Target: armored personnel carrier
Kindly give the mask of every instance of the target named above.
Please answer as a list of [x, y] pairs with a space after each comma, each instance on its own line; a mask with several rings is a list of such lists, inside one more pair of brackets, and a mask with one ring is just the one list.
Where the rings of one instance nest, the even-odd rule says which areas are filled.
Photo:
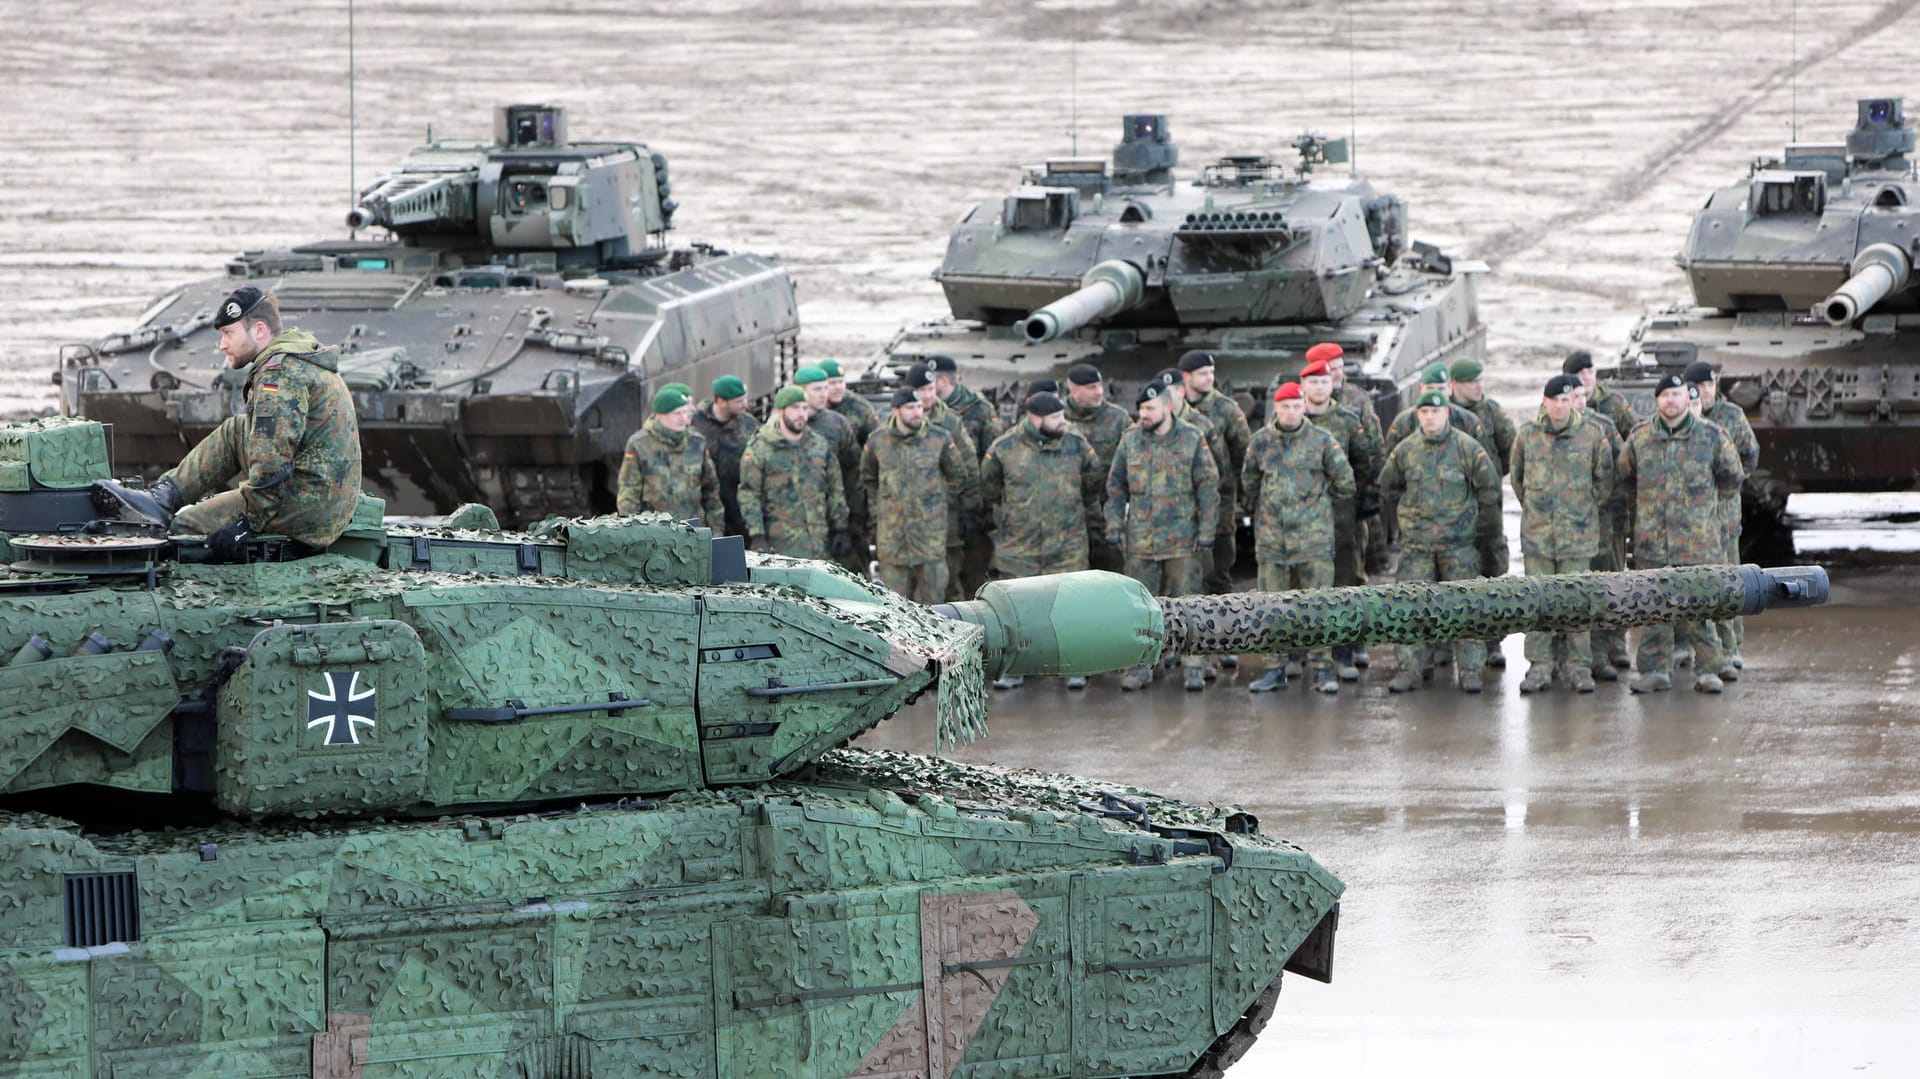
[[560, 106], [511, 104], [496, 111], [492, 141], [431, 140], [364, 190], [346, 219], [355, 236], [283, 250], [245, 252], [227, 263], [225, 276], [195, 282], [157, 298], [131, 330], [63, 348], [58, 372], [63, 412], [113, 424], [117, 461], [152, 478], [238, 407], [242, 372], [227, 372], [211, 324], [217, 302], [244, 279], [274, 293], [288, 321], [343, 350], [343, 370], [359, 415], [367, 484], [398, 514], [445, 513], [468, 501], [498, 506], [509, 523], [612, 510], [623, 443], [644, 418], [654, 388], [669, 380], [705, 386], [718, 374], [741, 374], [753, 395], [769, 394], [797, 356], [798, 315], [793, 281], [767, 257], [667, 245], [674, 212], [666, 157], [637, 142], [571, 142]]
[[1482, 350], [1485, 330], [1477, 308], [1477, 277], [1485, 265], [1450, 258], [1429, 244], [1409, 242], [1406, 203], [1353, 174], [1329, 175], [1323, 167], [1347, 161], [1345, 142], [1306, 133], [1293, 141], [1299, 159], [1292, 169], [1264, 155], [1225, 156], [1186, 180], [1175, 175], [1179, 154], [1165, 115], [1127, 115], [1112, 159], [1066, 158], [1031, 167], [1011, 194], [967, 209], [953, 228], [945, 256], [933, 275], [946, 294], [951, 316], [904, 328], [862, 388], [877, 393], [911, 363], [939, 353], [955, 358], [968, 385], [1009, 409], [1031, 379], [1063, 377], [1078, 362], [1098, 364], [1126, 403], [1140, 382], [1195, 348], [1214, 352], [1220, 378], [1254, 419], [1265, 413], [1266, 389], [1276, 375], [1296, 373], [1309, 346], [1326, 340], [1339, 343], [1389, 421], [1424, 364]]
[[17, 569], [0, 580], [0, 880], [0, 1059], [17, 1075], [539, 1076], [1219, 1075], [1272, 1015], [1283, 971], [1330, 980], [1342, 882], [1300, 848], [1262, 832], [1253, 815], [1066, 776], [1037, 776], [849, 747], [848, 740], [926, 695], [946, 742], [984, 733], [986, 681], [1005, 673], [1092, 674], [1180, 652], [1287, 651], [1332, 641], [1445, 639], [1517, 630], [1714, 617], [1823, 598], [1821, 571], [1726, 567], [1156, 601], [1128, 578], [1097, 572], [993, 582], [973, 601], [924, 609], [827, 563], [745, 554], [739, 540], [658, 516], [552, 520], [535, 529], [383, 527], [377, 498], [327, 553], [291, 561], [271, 538], [255, 543], [250, 564], [213, 565], [199, 543], [85, 522], [87, 485], [107, 472], [106, 434], [96, 422], [58, 419], [0, 428], [0, 523]]
[[1877, 491], [1913, 489], [1920, 479], [1920, 280], [1911, 271], [1920, 247], [1920, 183], [1914, 165], [1915, 134], [1898, 97], [1859, 100], [1856, 125], [1842, 142], [1790, 144], [1782, 155], [1757, 157], [1744, 180], [1713, 192], [1695, 218], [1678, 263], [1686, 271], [1695, 303], [1654, 311], [1639, 322], [1616, 367], [1599, 375], [1632, 398], [1637, 414], [1651, 414], [1651, 388], [1660, 376], [1704, 360], [1718, 368], [1718, 392], [1745, 411], [1760, 445], [1760, 468], [1744, 491], [1748, 525], [1757, 537], [1778, 529], [1787, 494], [1796, 491]]

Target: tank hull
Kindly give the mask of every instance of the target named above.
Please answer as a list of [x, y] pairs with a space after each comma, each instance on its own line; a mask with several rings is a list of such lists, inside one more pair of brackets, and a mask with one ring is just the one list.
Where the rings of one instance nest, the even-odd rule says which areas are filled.
[[0, 1049], [12, 1074], [479, 1075], [1086, 1075], [1186, 1073], [1239, 1030], [1288, 968], [1328, 979], [1341, 882], [1298, 848], [1259, 834], [1252, 820], [1067, 777], [1019, 776], [927, 758], [842, 750], [822, 762], [814, 782], [535, 815], [285, 830], [192, 829], [100, 836], [46, 816], [8, 815], [0, 825], [14, 900], [0, 916]]

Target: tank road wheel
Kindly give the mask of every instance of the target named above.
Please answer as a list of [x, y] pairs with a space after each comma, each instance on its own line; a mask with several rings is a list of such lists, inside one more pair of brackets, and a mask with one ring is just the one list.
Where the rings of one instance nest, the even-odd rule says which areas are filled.
[[1183, 1079], [1223, 1079], [1229, 1068], [1241, 1059], [1276, 1012], [1283, 976], [1277, 976], [1230, 1029], [1211, 1044], [1192, 1068], [1182, 1074]]

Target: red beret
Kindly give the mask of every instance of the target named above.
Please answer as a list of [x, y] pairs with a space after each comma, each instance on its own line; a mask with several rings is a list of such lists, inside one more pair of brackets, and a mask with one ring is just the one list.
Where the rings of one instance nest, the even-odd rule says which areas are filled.
[[1327, 360], [1323, 359], [1314, 359], [1304, 366], [1299, 373], [1299, 377], [1303, 378], [1313, 376], [1331, 376]]
[[[1303, 398], [1299, 384], [1295, 382], [1288, 382], [1283, 384], [1276, 390], [1273, 398], [1276, 402], [1284, 400]], [[1324, 373], [1324, 365], [1322, 365], [1322, 373]]]
[[1344, 356], [1343, 348], [1336, 343], [1324, 342], [1310, 347], [1305, 356], [1306, 361], [1310, 363], [1317, 361], [1330, 362], [1340, 359]]

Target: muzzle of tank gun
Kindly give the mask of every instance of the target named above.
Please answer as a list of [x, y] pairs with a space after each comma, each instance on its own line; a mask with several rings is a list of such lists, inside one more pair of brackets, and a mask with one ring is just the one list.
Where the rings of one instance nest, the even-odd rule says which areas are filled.
[[932, 606], [936, 613], [984, 627], [985, 670], [989, 679], [1010, 675], [1089, 675], [1157, 662], [1166, 630], [1161, 605], [1138, 581], [1103, 570], [996, 580], [983, 586], [974, 600]]
[[365, 206], [361, 206], [350, 210], [346, 216], [346, 223], [350, 229], [372, 228], [382, 224], [379, 214]]
[[1083, 278], [1080, 288], [1034, 312], [1022, 322], [1023, 335], [1030, 344], [1039, 344], [1069, 334], [1090, 323], [1122, 312], [1140, 304], [1145, 296], [1145, 277], [1137, 267], [1123, 260], [1108, 260], [1093, 267]]
[[1825, 299], [1815, 310], [1834, 327], [1845, 327], [1892, 293], [1907, 286], [1911, 269], [1910, 260], [1900, 248], [1888, 243], [1875, 243], [1862, 250], [1852, 261], [1850, 278]]

